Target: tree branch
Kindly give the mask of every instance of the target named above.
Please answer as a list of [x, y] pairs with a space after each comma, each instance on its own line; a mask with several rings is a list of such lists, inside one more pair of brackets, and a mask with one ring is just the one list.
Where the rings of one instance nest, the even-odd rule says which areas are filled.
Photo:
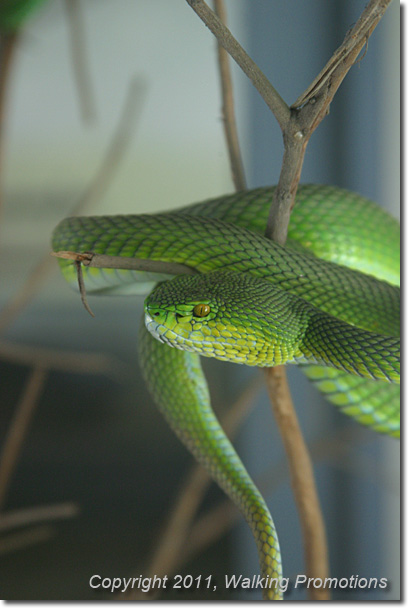
[[90, 76], [86, 60], [86, 41], [84, 25], [79, 0], [65, 0], [65, 7], [67, 12], [69, 28], [70, 42], [70, 47], [72, 62], [72, 66], [75, 82], [77, 86], [79, 104], [82, 117], [84, 121], [89, 123], [95, 119], [96, 113], [96, 108]]
[[[279, 366], [264, 370], [269, 394], [277, 424], [280, 431], [285, 448], [291, 475], [291, 483], [298, 511], [302, 529], [306, 571], [307, 577], [320, 578], [323, 583], [329, 572], [327, 546], [325, 527], [315, 482], [313, 468], [309, 452], [302, 434], [292, 400], [287, 380], [285, 367]], [[308, 595], [310, 599], [319, 600], [331, 599], [327, 589], [315, 588], [314, 590], [308, 589]]]
[[348, 31], [342, 44], [335, 52], [320, 73], [303, 93], [298, 98], [290, 108], [296, 109], [304, 105], [327, 88], [332, 91], [333, 97], [341, 81], [355, 61], [356, 58], [362, 48], [368, 41], [370, 35], [373, 31], [384, 14], [391, 0], [372, 0], [367, 5], [356, 23], [352, 29]]
[[369, 37], [380, 20], [391, 0], [370, 0], [353, 28], [347, 33], [343, 42], [320, 73], [308, 88], [296, 101], [291, 107], [291, 115], [287, 123], [282, 128], [285, 150], [278, 185], [274, 193], [272, 205], [269, 214], [266, 235], [281, 245], [285, 245], [290, 214], [293, 207], [300, 177], [306, 148], [310, 137], [329, 111], [330, 104], [341, 83], [354, 63], [362, 48], [368, 41]]
[[6, 106], [11, 69], [17, 47], [19, 36], [18, 31], [4, 32], [0, 32], [0, 212], [2, 207], [3, 195], [2, 191], [4, 155], [5, 129]]
[[[219, 42], [217, 45], [218, 55], [218, 65], [220, 78], [222, 98], [222, 113], [226, 143], [229, 155], [233, 182], [236, 190], [239, 191], [246, 189], [246, 182], [244, 168], [241, 156], [239, 141], [236, 125], [234, 103], [233, 88], [229, 65], [229, 55]], [[226, 22], [226, 12], [223, 0], [214, 0], [214, 8], [215, 12], [224, 25]]]
[[87, 374], [103, 374], [117, 381], [123, 379], [125, 375], [131, 373], [131, 368], [120, 360], [113, 356], [108, 356], [102, 353], [73, 351], [34, 346], [0, 339], [0, 360], [24, 366], [35, 367], [37, 366], [47, 370], [56, 370], [70, 373]]
[[21, 550], [36, 544], [45, 542], [52, 538], [56, 533], [56, 528], [48, 525], [41, 525], [39, 526], [34, 526], [31, 528], [21, 532], [14, 532], [4, 537], [0, 541], [0, 556]]
[[196, 269], [187, 265], [177, 263], [147, 259], [143, 259], [132, 257], [113, 256], [88, 252], [78, 253], [70, 251], [50, 252], [53, 257], [71, 260], [81, 263], [86, 267], [101, 268], [110, 268], [128, 270], [134, 270], [168, 274], [172, 275], [185, 274], [195, 274], [199, 272]]
[[[316, 490], [311, 462], [298, 422], [291, 398], [287, 382], [285, 366], [265, 370], [267, 383], [273, 410], [285, 448], [291, 474], [292, 487], [301, 522], [307, 574], [317, 577], [324, 578], [328, 575], [327, 550], [324, 525]], [[286, 173], [289, 168], [299, 167], [294, 179], [293, 189], [296, 194], [302, 164], [303, 156], [299, 154], [294, 154], [304, 147], [303, 139], [296, 128], [293, 132], [295, 147], [285, 147], [285, 153], [283, 163], [283, 169]], [[279, 122], [284, 134], [290, 129], [293, 119], [290, 113], [277, 114], [283, 107], [275, 105], [277, 99], [273, 98], [275, 103], [273, 112]], [[309, 589], [309, 596], [313, 599], [329, 599], [329, 592], [316, 589]], [[280, 220], [285, 223], [285, 241], [290, 210], [280, 209]], [[231, 148], [228, 140], [228, 145], [233, 176], [237, 165], [235, 157], [236, 151]], [[221, 78], [224, 79], [229, 72], [229, 66], [220, 67]], [[212, 23], [208, 10], [203, 10], [208, 20], [206, 24]], [[220, 11], [221, 18], [225, 19], [225, 11]], [[283, 425], [285, 420], [291, 423], [290, 427]], [[231, 86], [228, 81], [225, 86], [228, 90]], [[223, 6], [223, 0], [219, 0], [218, 4]], [[229, 49], [235, 49], [235, 45], [231, 45]], [[218, 59], [221, 63], [221, 54]], [[221, 23], [222, 28], [226, 27]]]
[[29, 424], [39, 396], [43, 388], [46, 377], [46, 371], [40, 367], [36, 367], [31, 373], [20, 400], [15, 410], [12, 422], [8, 431], [6, 439], [0, 457], [0, 512], [3, 508], [10, 481], [16, 465], [21, 446], [24, 441]]
[[0, 531], [5, 531], [20, 527], [25, 527], [32, 524], [52, 520], [68, 519], [77, 516], [79, 512], [78, 506], [70, 501], [64, 503], [41, 506], [37, 506], [9, 511], [5, 513], [0, 514]]
[[186, 0], [191, 7], [215, 36], [220, 44], [231, 56], [249, 78], [275, 116], [282, 130], [285, 129], [290, 117], [290, 110], [288, 106], [278, 93], [264, 74], [253, 60], [249, 56], [243, 48], [233, 36], [229, 30], [203, 0]]

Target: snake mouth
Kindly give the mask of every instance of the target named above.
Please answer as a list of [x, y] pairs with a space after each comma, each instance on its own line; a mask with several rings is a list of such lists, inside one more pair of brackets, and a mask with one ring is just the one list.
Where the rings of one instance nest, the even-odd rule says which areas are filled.
[[154, 338], [170, 347], [176, 348], [185, 351], [197, 352], [199, 350], [186, 344], [183, 337], [177, 332], [179, 331], [172, 330], [158, 319], [160, 315], [152, 317], [148, 310], [145, 313], [145, 326]]
[[[197, 354], [206, 357], [212, 357], [223, 361], [227, 361], [254, 366], [266, 366], [265, 360], [266, 356], [265, 349], [266, 346], [259, 344], [252, 349], [244, 349], [241, 346], [227, 340], [220, 336], [216, 337], [211, 334], [200, 339], [195, 338], [195, 331], [190, 330], [184, 325], [179, 324], [177, 315], [173, 311], [172, 320], [175, 320], [175, 324], [170, 325], [170, 319], [169, 312], [156, 308], [147, 308], [145, 314], [145, 326], [153, 337], [162, 343], [177, 349]], [[183, 320], [192, 318], [180, 314], [179, 318]]]

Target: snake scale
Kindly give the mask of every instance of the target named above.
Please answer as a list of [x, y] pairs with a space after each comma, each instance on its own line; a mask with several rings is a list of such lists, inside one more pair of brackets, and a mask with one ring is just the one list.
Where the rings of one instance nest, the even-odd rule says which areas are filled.
[[[53, 249], [177, 262], [193, 267], [198, 274], [173, 276], [126, 270], [83, 267], [86, 291], [96, 294], [139, 294], [152, 291], [145, 302], [145, 322], [141, 324], [138, 349], [143, 373], [157, 404], [176, 434], [240, 509], [251, 529], [258, 548], [264, 599], [281, 599], [279, 586], [282, 570], [278, 538], [269, 510], [213, 413], [199, 355], [266, 367], [288, 362], [298, 363], [327, 399], [353, 418], [379, 432], [400, 436], [399, 382], [400, 351], [399, 224], [373, 202], [347, 190], [323, 185], [300, 185], [291, 219], [286, 249], [263, 237], [274, 187], [266, 187], [222, 197], [164, 214], [67, 218], [54, 230]], [[75, 286], [77, 280], [73, 261], [59, 260], [64, 277]]]

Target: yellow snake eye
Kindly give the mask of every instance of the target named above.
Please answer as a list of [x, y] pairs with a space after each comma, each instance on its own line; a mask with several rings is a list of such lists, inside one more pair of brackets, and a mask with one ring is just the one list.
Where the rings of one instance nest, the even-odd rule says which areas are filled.
[[209, 305], [205, 304], [199, 304], [195, 306], [193, 310], [193, 314], [198, 317], [204, 317], [210, 313], [211, 309]]

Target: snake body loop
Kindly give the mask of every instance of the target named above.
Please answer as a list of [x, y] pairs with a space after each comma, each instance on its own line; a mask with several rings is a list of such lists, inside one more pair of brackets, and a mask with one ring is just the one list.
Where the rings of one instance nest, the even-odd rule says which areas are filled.
[[[258, 548], [261, 573], [265, 578], [264, 599], [280, 599], [279, 581], [282, 573], [278, 538], [268, 509], [214, 415], [197, 353], [266, 367], [283, 362], [296, 362], [328, 400], [361, 423], [394, 436], [399, 436], [399, 347], [400, 321], [399, 264], [399, 224], [372, 202], [346, 190], [320, 185], [301, 185], [291, 220], [286, 249], [262, 237], [274, 187], [256, 189], [190, 206], [170, 214], [77, 218], [66, 219], [56, 228], [53, 238], [53, 250], [67, 250], [177, 262], [196, 268], [200, 275], [176, 277], [123, 270], [84, 268], [85, 285], [88, 293], [117, 294], [141, 293], [153, 288], [157, 281], [168, 280], [158, 286], [146, 301], [146, 323], [152, 334], [142, 326], [139, 341], [140, 360], [145, 377], [157, 404], [178, 436], [241, 510], [250, 526]], [[62, 272], [69, 283], [76, 284], [76, 269], [71, 261], [60, 261]]]

